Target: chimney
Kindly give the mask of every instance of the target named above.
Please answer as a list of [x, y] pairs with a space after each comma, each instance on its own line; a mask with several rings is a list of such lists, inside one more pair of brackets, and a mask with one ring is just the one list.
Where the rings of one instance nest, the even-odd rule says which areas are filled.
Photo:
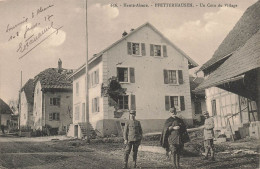
[[122, 37], [126, 36], [128, 34], [125, 30], [122, 34]]
[[62, 71], [62, 62], [60, 58], [59, 57], [58, 66], [58, 73], [61, 73]]

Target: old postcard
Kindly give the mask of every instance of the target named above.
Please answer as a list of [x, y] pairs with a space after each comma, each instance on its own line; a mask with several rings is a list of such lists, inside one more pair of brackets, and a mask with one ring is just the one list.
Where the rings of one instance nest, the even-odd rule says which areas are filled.
[[[96, 0], [0, 0], [0, 127], [0, 168], [172, 168], [255, 168], [259, 167], [259, 153], [257, 140], [260, 136], [259, 90], [260, 1], [253, 0]], [[235, 140], [242, 140], [234, 144]]]

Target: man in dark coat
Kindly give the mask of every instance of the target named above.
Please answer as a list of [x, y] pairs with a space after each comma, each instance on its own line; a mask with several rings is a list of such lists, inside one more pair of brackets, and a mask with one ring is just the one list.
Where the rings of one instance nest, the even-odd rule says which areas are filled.
[[164, 126], [161, 137], [161, 144], [166, 150], [166, 156], [170, 150], [171, 152], [173, 164], [176, 168], [179, 168], [180, 166], [179, 161], [180, 163], [180, 155], [183, 149], [185, 143], [189, 141], [189, 137], [186, 128], [186, 126], [182, 119], [179, 118], [175, 115], [177, 115], [176, 108], [175, 107], [171, 108], [170, 109], [171, 117], [167, 119], [164, 125]]

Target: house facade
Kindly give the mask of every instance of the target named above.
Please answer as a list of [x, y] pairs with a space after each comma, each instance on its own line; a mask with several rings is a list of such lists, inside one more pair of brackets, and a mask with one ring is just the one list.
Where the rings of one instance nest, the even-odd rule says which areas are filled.
[[248, 8], [231, 31], [223, 41], [215, 52], [212, 58], [205, 63], [199, 70], [204, 72], [205, 80], [195, 89], [198, 91], [207, 89], [206, 95], [207, 99], [207, 108], [215, 120], [215, 129], [217, 133], [224, 134], [228, 137], [237, 138], [249, 136], [260, 138], [260, 91], [260, 42], [260, 0]]
[[13, 113], [9, 106], [0, 98], [0, 126], [4, 126], [4, 127], [6, 130], [9, 126], [11, 120], [11, 116]]
[[20, 106], [21, 104], [20, 113], [20, 127], [24, 126], [29, 127], [31, 127], [33, 124], [33, 92], [34, 90], [33, 79], [29, 79], [26, 83], [21, 89], [20, 98]]
[[[89, 121], [98, 134], [105, 136], [113, 134], [118, 135], [122, 134], [121, 128], [124, 126], [125, 120], [129, 119], [129, 110], [136, 110], [136, 118], [141, 121], [144, 132], [161, 131], [164, 121], [170, 116], [169, 112], [169, 108], [173, 106], [177, 108], [178, 114], [186, 121], [187, 125], [193, 125], [193, 116], [191, 108], [191, 101], [188, 69], [198, 65], [182, 51], [178, 48], [149, 23], [146, 23], [124, 36], [119, 40], [89, 60], [88, 69], [88, 76], [89, 82], [88, 86], [89, 94]], [[86, 69], [85, 64], [73, 73], [73, 108], [74, 112], [73, 117], [73, 123], [74, 129], [71, 129], [69, 135], [76, 136], [75, 131], [77, 131], [78, 122], [84, 122], [83, 118], [86, 117], [84, 107], [86, 96], [84, 93], [85, 87]], [[102, 90], [106, 87], [111, 85], [111, 77], [116, 77], [117, 81], [126, 92], [120, 95], [115, 99], [102, 94]]]
[[256, 102], [244, 97], [240, 96], [236, 94], [222, 89], [217, 87], [210, 87], [212, 88], [206, 89], [206, 93], [207, 99], [206, 101], [209, 113], [214, 117], [214, 119], [216, 135], [225, 134], [229, 139], [232, 135], [236, 138], [244, 138], [247, 136], [257, 134], [254, 130], [249, 130], [250, 126], [250, 122], [252, 125], [258, 121], [257, 107]]
[[52, 134], [64, 133], [65, 134], [69, 126], [72, 122], [72, 82], [66, 78], [72, 73], [72, 70], [64, 69], [62, 67], [62, 63], [59, 59], [59, 64], [58, 68], [50, 68], [45, 70], [36, 76], [34, 81], [35, 85], [34, 92], [33, 115], [33, 128], [43, 130], [44, 128], [48, 128]]

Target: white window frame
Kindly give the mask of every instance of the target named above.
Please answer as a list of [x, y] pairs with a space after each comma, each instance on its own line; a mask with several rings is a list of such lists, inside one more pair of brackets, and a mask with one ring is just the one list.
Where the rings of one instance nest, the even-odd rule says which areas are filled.
[[172, 107], [171, 102], [171, 97], [178, 97], [178, 106], [175, 106], [176, 110], [177, 111], [181, 111], [181, 107], [180, 103], [181, 105], [180, 100], [180, 95], [173, 94], [169, 94], [166, 96], [169, 96], [169, 103], [170, 109]]
[[[61, 98], [57, 97], [51, 97], [50, 100], [50, 105], [53, 106], [60, 106], [61, 103], [59, 102], [61, 102]], [[53, 101], [55, 98], [56, 100], [56, 104], [52, 104], [55, 103]], [[58, 99], [60, 101], [57, 102]], [[57, 104], [58, 102], [59, 104]]]
[[[165, 69], [167, 70], [168, 80], [168, 84], [171, 85], [179, 85], [179, 75], [178, 70]], [[169, 80], [169, 71], [175, 71], [176, 73], [176, 83], [170, 83]]]
[[92, 113], [99, 113], [100, 111], [100, 98], [98, 97], [96, 97], [92, 99]]
[[[127, 82], [123, 81], [119, 81], [119, 76], [118, 79], [119, 83], [130, 83], [130, 67], [126, 66], [118, 66], [117, 68], [117, 72], [119, 67], [120, 68], [126, 68], [127, 70], [127, 77], [128, 75], [127, 79], [128, 77]], [[118, 74], [118, 72], [116, 73]]]
[[[129, 110], [131, 105], [131, 97], [130, 96], [132, 95], [128, 94], [123, 95], [121, 96], [127, 96], [128, 98], [128, 109], [122, 108], [124, 109], [120, 109], [119, 104], [120, 106], [119, 101], [119, 99], [117, 102], [119, 110], [125, 110], [123, 111], [128, 110]], [[123, 108], [124, 106], [124, 99], [123, 101]]]
[[[131, 44], [131, 54], [134, 56], [142, 56], [142, 44], [137, 42], [130, 42]], [[133, 44], [139, 44], [139, 54], [134, 54], [133, 51], [134, 51], [133, 48]]]
[[[49, 121], [60, 121], [60, 112], [52, 112], [50, 113], [49, 114]], [[56, 118], [55, 119], [53, 118], [54, 116], [54, 114]], [[59, 118], [57, 118], [58, 116], [56, 115], [59, 115]], [[51, 118], [50, 119], [50, 117], [51, 117]]]

